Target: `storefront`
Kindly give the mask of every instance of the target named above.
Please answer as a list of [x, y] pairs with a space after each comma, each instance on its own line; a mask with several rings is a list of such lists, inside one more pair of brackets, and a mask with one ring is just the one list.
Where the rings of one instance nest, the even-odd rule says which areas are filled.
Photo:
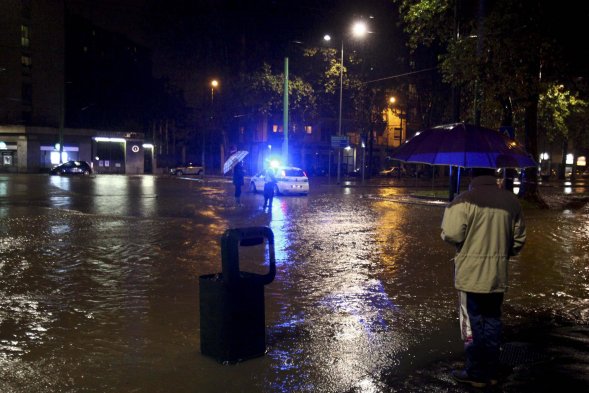
[[0, 139], [0, 172], [17, 172], [17, 144], [14, 142], [6, 142]]
[[[42, 173], [47, 172], [57, 164], [71, 160], [82, 160], [91, 163], [96, 173], [115, 174], [141, 174], [146, 172], [152, 172], [155, 165], [153, 145], [144, 143], [142, 133], [130, 132], [113, 132], [97, 130], [79, 129], [65, 129], [60, 133], [58, 129], [46, 127], [8, 126], [0, 126], [0, 172], [9, 173]], [[58, 140], [63, 140], [63, 147], [59, 145]]]

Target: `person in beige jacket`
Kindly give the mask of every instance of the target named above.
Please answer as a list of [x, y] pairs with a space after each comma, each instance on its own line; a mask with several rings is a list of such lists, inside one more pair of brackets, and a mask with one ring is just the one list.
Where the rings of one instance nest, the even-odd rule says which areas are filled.
[[475, 168], [469, 190], [458, 195], [445, 209], [442, 224], [441, 239], [457, 247], [454, 262], [455, 273], [454, 286], [459, 291], [460, 303], [460, 321], [462, 337], [465, 341], [466, 362], [465, 369], [452, 371], [453, 378], [459, 382], [482, 388], [490, 384], [496, 384], [502, 331], [501, 308], [504, 294], [508, 286], [508, 262], [511, 256], [517, 255], [523, 247], [526, 239], [526, 230], [521, 206], [516, 196], [511, 192], [501, 189], [492, 169], [479, 169]]

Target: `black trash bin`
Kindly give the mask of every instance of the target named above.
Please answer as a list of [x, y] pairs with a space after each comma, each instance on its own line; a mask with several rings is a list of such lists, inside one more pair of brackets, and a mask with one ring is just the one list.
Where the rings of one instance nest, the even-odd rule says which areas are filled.
[[[222, 260], [222, 273], [200, 276], [200, 325], [201, 353], [222, 362], [236, 362], [263, 355], [266, 351], [265, 332], [265, 319], [264, 286], [273, 281], [276, 272], [274, 250], [274, 238], [271, 229], [266, 227], [228, 229], [221, 238]], [[263, 275], [239, 271], [239, 246], [247, 246], [264, 245], [266, 240], [269, 252], [269, 272]]]

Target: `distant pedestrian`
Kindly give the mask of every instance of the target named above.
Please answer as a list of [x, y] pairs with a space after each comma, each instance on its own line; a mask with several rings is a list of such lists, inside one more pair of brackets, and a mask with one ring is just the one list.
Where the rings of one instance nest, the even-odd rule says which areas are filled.
[[465, 342], [466, 364], [464, 370], [452, 370], [452, 376], [456, 381], [480, 388], [497, 383], [501, 337], [502, 333], [501, 310], [504, 294], [507, 289], [508, 262], [510, 257], [518, 254], [523, 247], [526, 239], [526, 230], [521, 207], [515, 195], [499, 187], [491, 170], [473, 169], [473, 178], [469, 190], [458, 195], [446, 208], [443, 216], [441, 237], [445, 241], [456, 246], [456, 254], [454, 260], [454, 286], [459, 291], [460, 305], [460, 323], [462, 338]]
[[233, 170], [233, 183], [235, 187], [235, 194], [234, 192], [236, 206], [242, 206], [241, 201], [241, 194], [242, 190], [241, 189], [244, 184], [244, 174], [242, 162], [238, 162], [235, 166]]
[[276, 180], [274, 170], [270, 168], [266, 168], [264, 180], [265, 181], [264, 188], [264, 201], [263, 208], [267, 207], [271, 209], [276, 185]]

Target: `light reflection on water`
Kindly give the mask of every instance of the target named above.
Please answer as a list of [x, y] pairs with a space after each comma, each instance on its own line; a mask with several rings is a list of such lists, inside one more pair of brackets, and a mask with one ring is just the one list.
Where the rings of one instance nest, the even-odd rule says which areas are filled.
[[[360, 190], [351, 187], [341, 196], [319, 191], [307, 197], [276, 197], [272, 212], [261, 210], [261, 195], [244, 194], [244, 211], [232, 207], [231, 186], [137, 177], [126, 178], [106, 176], [94, 179], [49, 178], [56, 190], [36, 207], [10, 208], [0, 226], [0, 378], [13, 392], [72, 391], [164, 391], [173, 385], [176, 392], [211, 391], [310, 392], [387, 391], [381, 374], [398, 375], [447, 351], [460, 350], [455, 313], [455, 291], [452, 286], [452, 248], [442, 243], [438, 232], [444, 207], [401, 203], [402, 192], [395, 188]], [[229, 227], [268, 225], [274, 231], [277, 266], [276, 280], [265, 288], [268, 354], [234, 366], [224, 366], [200, 355], [198, 308], [198, 276], [220, 271], [220, 235]], [[589, 211], [526, 212], [529, 240], [521, 256], [514, 258], [510, 268], [511, 287], [506, 298], [505, 318], [508, 324], [541, 312], [579, 320], [588, 316]], [[267, 270], [267, 262], [258, 252], [244, 252], [243, 269]]]
[[586, 268], [589, 257], [589, 233], [586, 228], [589, 224], [588, 210], [586, 206], [583, 210], [573, 212], [569, 210], [545, 212], [534, 211], [528, 212], [526, 219], [528, 226], [528, 242], [521, 255], [512, 261], [511, 282], [507, 303], [515, 315], [523, 314], [532, 310], [539, 314], [576, 320], [587, 320], [589, 307], [589, 294], [586, 289], [589, 281], [589, 273]]
[[[396, 320], [398, 308], [386, 292], [378, 274], [384, 269], [376, 262], [381, 256], [373, 256], [379, 242], [375, 237], [378, 226], [378, 216], [357, 203], [357, 197], [350, 193], [346, 193], [341, 205], [332, 205], [328, 199], [315, 201], [295, 222], [287, 222], [287, 236], [291, 237], [292, 249], [297, 250], [295, 258], [280, 273], [289, 276], [282, 279], [292, 286], [287, 289], [296, 293], [304, 293], [305, 297], [289, 298], [288, 303], [281, 306], [280, 323], [270, 330], [270, 339], [275, 336], [284, 337], [279, 344], [287, 349], [278, 348], [267, 355], [280, 363], [280, 370], [292, 372], [293, 367], [299, 373], [305, 373], [306, 367], [296, 366], [311, 362], [316, 365], [309, 370], [308, 386], [293, 384], [288, 378], [283, 385], [274, 385], [275, 391], [340, 391], [343, 387], [360, 386], [367, 388], [379, 383], [368, 376], [376, 369], [389, 366], [391, 362], [390, 356], [375, 353], [375, 348], [385, 347], [388, 354], [402, 351], [408, 341], [401, 331], [393, 329], [391, 323]], [[316, 371], [330, 378], [317, 378]], [[274, 211], [272, 221], [277, 218]], [[293, 302], [300, 305], [292, 307]], [[270, 227], [277, 228], [272, 222]]]

